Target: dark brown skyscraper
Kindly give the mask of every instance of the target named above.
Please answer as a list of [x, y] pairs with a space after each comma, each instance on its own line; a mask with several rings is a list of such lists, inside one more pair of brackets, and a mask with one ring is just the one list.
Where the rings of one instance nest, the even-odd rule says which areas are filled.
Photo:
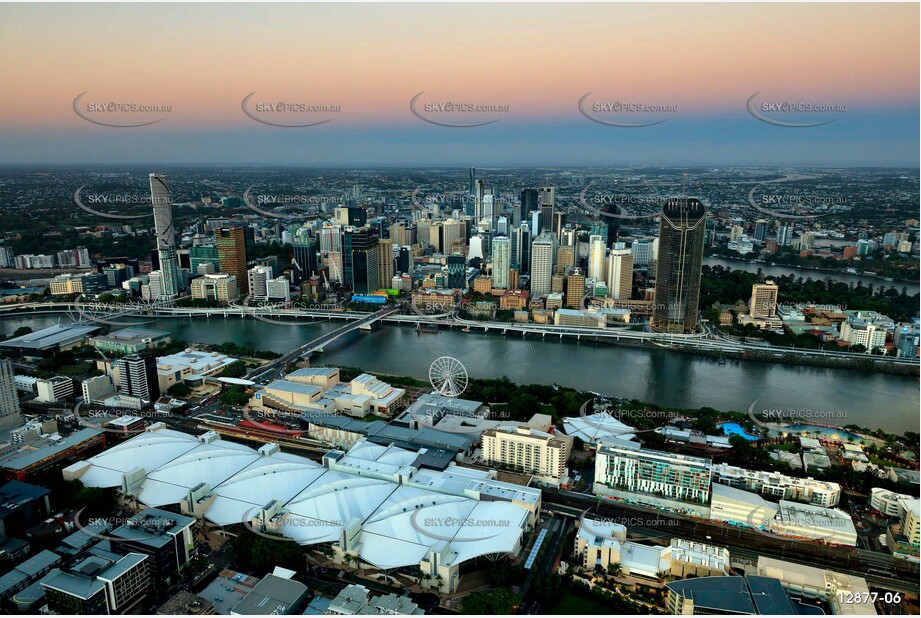
[[654, 306], [652, 316], [652, 328], [657, 331], [690, 333], [696, 332], [703, 251], [706, 228], [706, 209], [700, 201], [694, 198], [673, 198], [666, 201], [661, 212]]
[[221, 272], [236, 276], [237, 285], [241, 298], [249, 294], [248, 281], [245, 230], [241, 227], [230, 227], [216, 230], [216, 242], [219, 264]]

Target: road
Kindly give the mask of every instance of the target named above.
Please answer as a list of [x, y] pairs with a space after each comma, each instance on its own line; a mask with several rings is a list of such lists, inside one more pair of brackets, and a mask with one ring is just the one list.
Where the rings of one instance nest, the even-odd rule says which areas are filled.
[[296, 348], [265, 365], [246, 373], [245, 378], [257, 382], [273, 374], [280, 374], [288, 364], [315, 351], [321, 350], [326, 345], [346, 334], [358, 329], [362, 326], [391, 315], [400, 309], [395, 308], [384, 309], [372, 314], [365, 314], [362, 319], [345, 325], [321, 336]]

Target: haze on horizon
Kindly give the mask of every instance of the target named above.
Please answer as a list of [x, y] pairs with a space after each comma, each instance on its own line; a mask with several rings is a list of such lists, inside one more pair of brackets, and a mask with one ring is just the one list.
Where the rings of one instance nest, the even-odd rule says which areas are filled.
[[[681, 4], [538, 4], [490, 5], [346, 4], [38, 5], [0, 4], [0, 52], [7, 60], [0, 69], [0, 164], [234, 164], [314, 166], [483, 166], [704, 165], [919, 166], [919, 7], [912, 4]], [[294, 101], [341, 106], [330, 122], [314, 127], [284, 128], [257, 123], [241, 111], [241, 99], [253, 91], [263, 101]], [[471, 128], [444, 127], [424, 122], [410, 112], [410, 99], [422, 91], [432, 100], [508, 105], [495, 124]], [[745, 109], [746, 101], [758, 91], [765, 99], [847, 105], [846, 113], [816, 115], [816, 119], [836, 118], [830, 125], [803, 128], [779, 127], [757, 120]], [[666, 123], [642, 128], [610, 127], [585, 118], [577, 104], [590, 91], [594, 101], [624, 101], [677, 106], [679, 112], [647, 116]], [[74, 114], [74, 98], [85, 92], [86, 101], [171, 105], [169, 113], [145, 115], [162, 121], [145, 127], [117, 128], [95, 125]]]

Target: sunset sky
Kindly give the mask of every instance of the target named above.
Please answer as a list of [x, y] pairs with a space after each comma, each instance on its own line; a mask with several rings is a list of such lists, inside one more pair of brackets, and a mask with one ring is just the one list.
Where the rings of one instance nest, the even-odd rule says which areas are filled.
[[[59, 4], [3, 5], [0, 13], [0, 163], [214, 163], [320, 165], [643, 165], [647, 164], [768, 165], [919, 165], [919, 7], [915, 4], [648, 4], [426, 4]], [[452, 128], [425, 123], [410, 112], [410, 99], [424, 90], [423, 101], [453, 101], [508, 106], [508, 112], [450, 117], [462, 121], [501, 119], [488, 127]], [[760, 100], [846, 105], [847, 111], [782, 117], [797, 122], [836, 119], [831, 125], [803, 128], [779, 127], [757, 120], [746, 111], [746, 101], [758, 91]], [[631, 122], [668, 119], [664, 124], [640, 128], [611, 127], [590, 121], [579, 112], [578, 101], [590, 91], [590, 102], [615, 101], [677, 106], [678, 112], [624, 116]], [[286, 121], [333, 120], [316, 127], [282, 128], [260, 124], [243, 113], [240, 100], [252, 91], [256, 100], [341, 105], [341, 112], [264, 116]], [[85, 92], [82, 104], [111, 101], [172, 106], [170, 113], [93, 116], [120, 121], [163, 119], [155, 125], [129, 128], [102, 127], [79, 117], [73, 110], [75, 96]]]

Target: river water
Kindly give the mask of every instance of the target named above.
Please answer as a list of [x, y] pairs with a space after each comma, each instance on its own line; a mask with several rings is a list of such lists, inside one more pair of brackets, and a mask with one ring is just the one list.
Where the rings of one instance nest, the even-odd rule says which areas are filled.
[[[919, 378], [847, 370], [728, 360], [723, 366], [715, 360], [664, 350], [626, 347], [556, 339], [445, 330], [437, 334], [417, 334], [410, 326], [376, 324], [373, 332], [354, 331], [329, 345], [315, 363], [359, 367], [372, 371], [427, 378], [429, 365], [441, 355], [459, 358], [473, 378], [508, 377], [515, 383], [549, 383], [651, 402], [668, 407], [694, 408], [707, 406], [723, 410], [745, 411], [757, 399], [756, 409], [808, 410], [823, 416], [826, 423], [844, 425], [849, 423], [898, 433], [919, 428]], [[291, 327], [235, 318], [164, 318], [145, 324], [145, 328], [170, 331], [176, 339], [213, 344], [231, 341], [281, 353], [344, 324], [340, 322], [313, 322]], [[35, 329], [55, 323], [56, 319], [46, 316], [34, 318], [10, 318], [0, 321], [0, 332], [8, 334], [23, 324]]]
[[905, 288], [908, 295], [918, 294], [921, 287], [918, 282], [895, 280], [890, 282], [875, 276], [850, 274], [843, 271], [837, 271], [817, 270], [779, 265], [774, 267], [767, 263], [749, 263], [743, 260], [732, 260], [714, 257], [704, 257], [703, 265], [728, 267], [734, 270], [743, 270], [755, 273], [760, 268], [765, 275], [776, 276], [787, 276], [791, 274], [815, 280], [828, 279], [856, 284], [861, 281], [865, 287], [872, 284], [875, 288], [886, 287], [893, 287], [900, 292]]

